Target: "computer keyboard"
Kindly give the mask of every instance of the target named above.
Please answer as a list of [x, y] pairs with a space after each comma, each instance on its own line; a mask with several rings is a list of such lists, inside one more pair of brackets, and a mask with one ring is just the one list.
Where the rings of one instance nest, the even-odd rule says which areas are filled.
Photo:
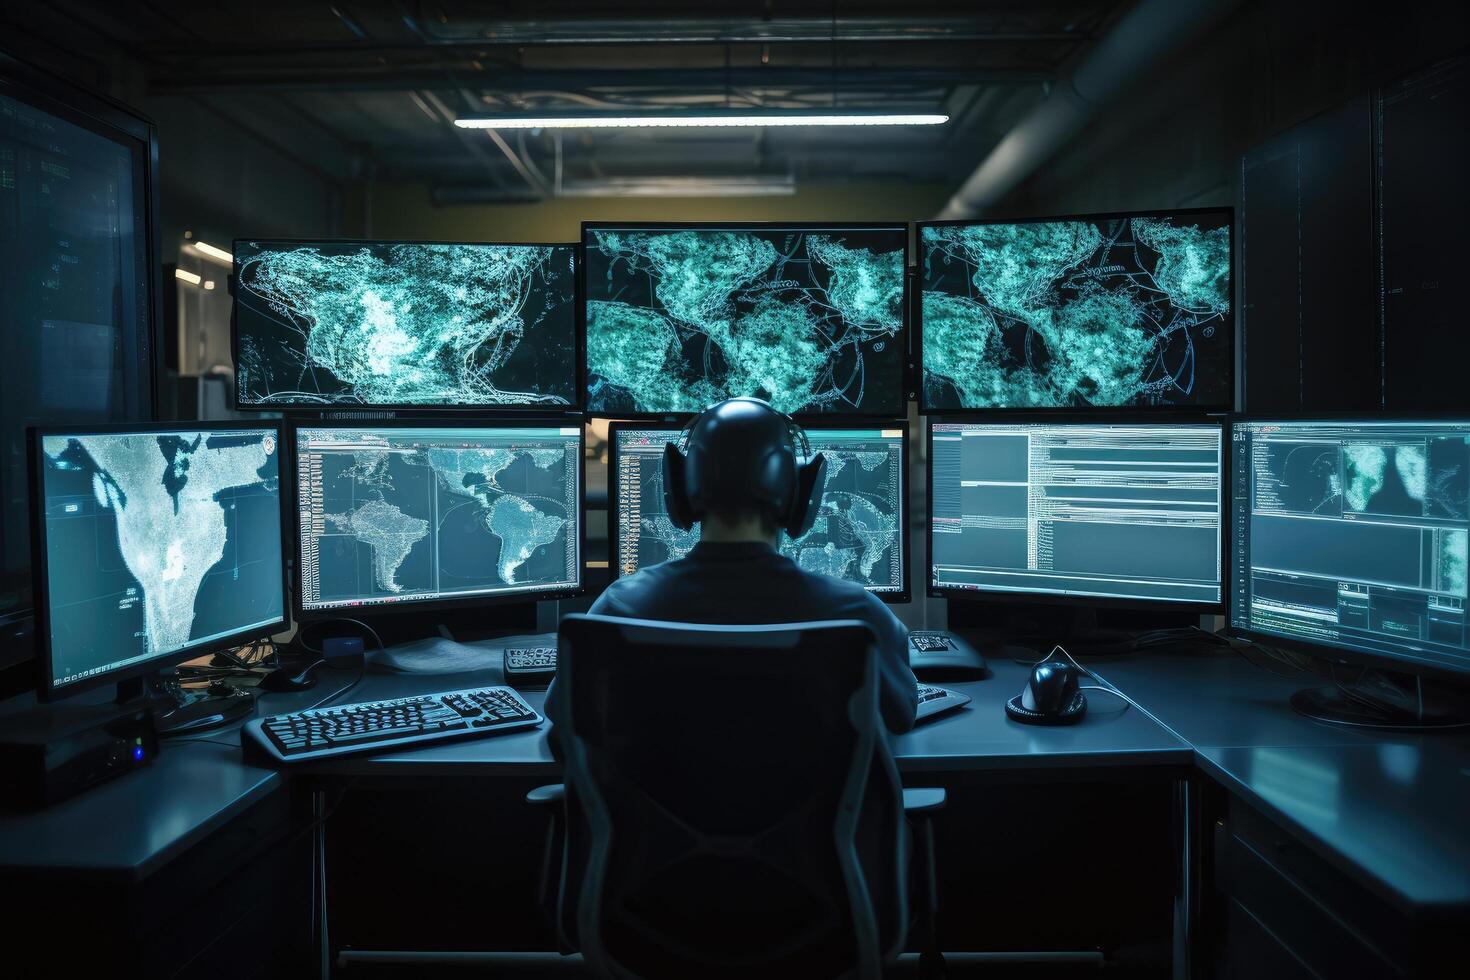
[[910, 666], [917, 673], [930, 671], [948, 675], [978, 678], [986, 675], [987, 667], [984, 657], [963, 638], [950, 632], [933, 630], [919, 630], [908, 633], [908, 649]]
[[914, 631], [909, 634], [909, 641], [915, 649], [921, 652], [931, 652], [948, 650], [950, 646], [949, 634], [944, 632]]
[[943, 714], [967, 704], [973, 699], [968, 695], [947, 689], [920, 684], [918, 688], [918, 705], [916, 721], [922, 721], [940, 714]]
[[555, 645], [542, 645], [540, 646], [507, 647], [504, 652], [504, 670], [507, 678], [554, 674], [557, 667], [557, 649]]
[[369, 750], [414, 746], [430, 742], [481, 735], [535, 726], [543, 720], [515, 691], [504, 687], [484, 687], [395, 699], [335, 706], [270, 716], [252, 721], [245, 726], [245, 737], [280, 762], [308, 761]]

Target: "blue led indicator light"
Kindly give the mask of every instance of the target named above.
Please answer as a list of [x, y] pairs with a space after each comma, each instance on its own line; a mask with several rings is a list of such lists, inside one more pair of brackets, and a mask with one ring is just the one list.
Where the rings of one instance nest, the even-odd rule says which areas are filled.
[[144, 758], [145, 754], [143, 746], [135, 746], [132, 751], [132, 755], [135, 760], [141, 762]]

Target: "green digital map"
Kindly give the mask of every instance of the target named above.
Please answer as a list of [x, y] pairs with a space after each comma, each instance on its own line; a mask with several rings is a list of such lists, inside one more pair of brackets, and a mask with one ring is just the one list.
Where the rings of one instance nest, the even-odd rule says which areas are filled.
[[902, 411], [904, 236], [887, 230], [810, 232], [765, 230], [592, 231], [587, 250], [587, 359], [589, 410], [598, 412], [675, 413], [698, 411], [723, 398], [742, 395], [760, 396], [783, 412], [861, 412], [896, 415]]
[[237, 385], [242, 403], [261, 406], [324, 405], [445, 405], [462, 406], [565, 405], [575, 404], [575, 273], [570, 247], [375, 243], [336, 245], [241, 243], [237, 247]]
[[1438, 561], [1439, 589], [1462, 597], [1467, 595], [1467, 560], [1470, 560], [1470, 531], [1460, 530], [1445, 530], [1440, 533], [1440, 547]]
[[1216, 215], [1047, 222], [932, 225], [921, 228], [923, 290], [921, 300], [924, 405], [933, 408], [1029, 408], [1101, 406], [1227, 404], [1231, 401], [1231, 243], [1227, 212]]

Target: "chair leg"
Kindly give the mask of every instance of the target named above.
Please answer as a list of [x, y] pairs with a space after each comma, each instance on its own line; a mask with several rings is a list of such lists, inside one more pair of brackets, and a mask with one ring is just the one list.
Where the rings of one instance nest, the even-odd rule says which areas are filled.
[[537, 898], [546, 923], [559, 943], [560, 933], [557, 916], [557, 906], [560, 884], [563, 838], [561, 813], [553, 811], [549, 816], [541, 870], [539, 878]]
[[919, 977], [923, 980], [939, 980], [946, 975], [945, 961], [939, 947], [937, 929], [937, 867], [935, 848], [933, 820], [926, 815], [919, 825], [923, 909], [922, 920], [924, 933], [919, 960]]

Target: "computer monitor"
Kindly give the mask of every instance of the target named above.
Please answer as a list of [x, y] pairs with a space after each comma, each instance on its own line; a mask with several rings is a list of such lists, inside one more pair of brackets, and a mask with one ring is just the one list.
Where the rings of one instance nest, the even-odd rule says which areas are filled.
[[177, 424], [31, 430], [34, 560], [43, 669], [38, 690], [42, 698], [54, 698], [172, 666], [193, 657], [282, 631], [287, 626], [281, 483], [282, 432], [277, 422]]
[[1074, 409], [1108, 407], [1231, 409], [1233, 400], [1234, 326], [1232, 210], [1210, 209], [1104, 215], [1022, 221], [920, 222], [918, 228], [921, 294], [917, 335], [921, 411]]
[[327, 619], [355, 610], [393, 611], [445, 605], [562, 598], [580, 591], [582, 579], [584, 477], [582, 427], [561, 422], [467, 422], [455, 425], [376, 422], [341, 424], [299, 424], [295, 429], [299, 562], [298, 616]]
[[27, 429], [39, 425], [104, 425], [153, 418], [153, 324], [159, 302], [162, 266], [157, 234], [156, 130], [146, 118], [0, 53], [0, 697], [31, 685], [36, 650], [28, 475]]
[[988, 423], [929, 420], [929, 583], [931, 595], [1059, 602], [1066, 604], [1217, 609], [1222, 602], [1223, 498], [1223, 425], [1210, 422], [1111, 422], [1053, 421]]
[[1417, 673], [1470, 674], [1470, 634], [1466, 624], [1467, 548], [1470, 544], [1470, 415], [1451, 420], [1288, 419], [1235, 420], [1232, 425], [1233, 532], [1230, 619], [1233, 630], [1275, 645], [1331, 656], [1335, 652]]
[[[811, 531], [795, 541], [783, 534], [779, 549], [802, 567], [856, 582], [887, 602], [908, 602], [907, 423], [862, 424], [849, 422], [805, 429], [813, 452], [822, 452], [828, 460], [822, 507]], [[629, 575], [643, 567], [685, 556], [700, 539], [699, 525], [686, 532], [672, 526], [664, 506], [661, 462], [665, 445], [680, 438], [683, 428], [670, 424], [615, 422], [610, 426], [609, 503], [614, 575]]]
[[395, 408], [569, 410], [579, 407], [576, 246], [355, 241], [236, 240], [233, 334], [238, 404], [245, 409]]
[[894, 419], [906, 414], [905, 272], [908, 232], [904, 224], [703, 224], [657, 225], [584, 223], [587, 411], [615, 418], [642, 418], [696, 412], [729, 396], [758, 396], [785, 413], [804, 416], [844, 415]]

